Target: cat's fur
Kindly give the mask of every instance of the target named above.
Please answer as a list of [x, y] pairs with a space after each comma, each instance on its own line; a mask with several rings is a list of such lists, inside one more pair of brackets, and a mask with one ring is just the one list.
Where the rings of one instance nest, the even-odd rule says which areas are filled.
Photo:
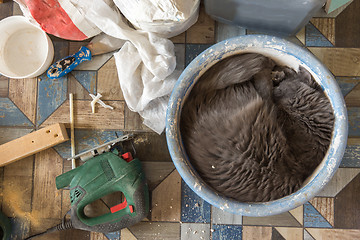
[[249, 202], [267, 201], [277, 199], [296, 191], [323, 158], [329, 145], [334, 119], [329, 101], [309, 73], [303, 68], [297, 73], [288, 68], [276, 67], [273, 61], [259, 54], [248, 53], [227, 58], [209, 69], [199, 80], [192, 90], [183, 108], [181, 115], [181, 129], [184, 145], [191, 162], [202, 178], [215, 190], [227, 196], [240, 201]]

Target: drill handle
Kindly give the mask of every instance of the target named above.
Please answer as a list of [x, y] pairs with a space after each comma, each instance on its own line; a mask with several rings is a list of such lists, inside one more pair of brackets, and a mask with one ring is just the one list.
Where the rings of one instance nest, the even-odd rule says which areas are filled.
[[69, 186], [72, 180], [82, 166], [82, 165], [78, 167], [60, 175], [56, 177], [56, 185], [57, 189], [61, 189], [66, 187]]

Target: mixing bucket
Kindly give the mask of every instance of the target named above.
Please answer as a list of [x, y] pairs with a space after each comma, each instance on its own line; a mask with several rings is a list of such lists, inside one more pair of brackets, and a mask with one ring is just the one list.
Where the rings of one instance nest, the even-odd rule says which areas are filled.
[[11, 16], [0, 21], [0, 74], [1, 74], [10, 78], [32, 78], [41, 75], [50, 65], [53, 59], [54, 53], [53, 45], [46, 33], [36, 26], [32, 24], [23, 16]]
[[[197, 194], [206, 201], [214, 206], [226, 211], [236, 214], [247, 216], [266, 216], [283, 213], [299, 206], [303, 204], [312, 198], [323, 189], [333, 176], [337, 169], [342, 159], [346, 145], [348, 128], [347, 123], [347, 116], [345, 103], [340, 90], [333, 76], [326, 67], [309, 52], [303, 48], [280, 38], [263, 35], [248, 35], [226, 40], [214, 45], [203, 52], [190, 63], [179, 78], [175, 86], [169, 101], [167, 113], [166, 134], [169, 151], [172, 159], [179, 173], [188, 186]], [[274, 201], [258, 203], [251, 203], [239, 202], [224, 196], [214, 191], [201, 179], [189, 160], [184, 147], [180, 131], [180, 118], [183, 105], [192, 88], [201, 75], [212, 66], [223, 59], [232, 55], [246, 53], [248, 52], [254, 52], [262, 54], [271, 58], [281, 65], [285, 65], [297, 70], [301, 66], [307, 69], [313, 76], [328, 97], [334, 111], [335, 119], [333, 134], [328, 152], [321, 163], [299, 190], [292, 194]]]

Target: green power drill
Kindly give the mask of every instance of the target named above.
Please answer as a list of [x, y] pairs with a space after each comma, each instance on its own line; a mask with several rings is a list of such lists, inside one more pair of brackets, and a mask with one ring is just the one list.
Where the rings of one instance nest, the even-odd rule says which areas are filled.
[[1, 211], [0, 213], [0, 239], [2, 240], [6, 240], [10, 239], [11, 229], [11, 224], [9, 218], [5, 216]]
[[[95, 149], [90, 150], [81, 155], [85, 156], [89, 153], [96, 156], [91, 157], [82, 165], [57, 177], [56, 182], [57, 189], [61, 189], [69, 186], [71, 206], [70, 213], [70, 220], [65, 220], [65, 216], [62, 223], [50, 229], [43, 233], [35, 235], [36, 236], [55, 231], [73, 228], [90, 231], [106, 233], [117, 231], [139, 222], [146, 217], [149, 211], [149, 193], [144, 174], [142, 170], [141, 163], [137, 158], [133, 159], [129, 153], [122, 155], [124, 157], [119, 157], [118, 149], [109, 147], [109, 143], [104, 146], [100, 146]], [[84, 212], [85, 207], [95, 201], [114, 192], [122, 192], [125, 198], [123, 202], [110, 208], [111, 211], [100, 216], [92, 217], [86, 216]], [[101, 150], [105, 148], [109, 149], [107, 151]], [[112, 142], [122, 141], [117, 139]]]

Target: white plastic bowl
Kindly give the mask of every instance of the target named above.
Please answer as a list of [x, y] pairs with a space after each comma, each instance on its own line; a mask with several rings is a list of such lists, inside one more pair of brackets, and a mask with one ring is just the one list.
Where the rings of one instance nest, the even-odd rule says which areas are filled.
[[10, 78], [29, 78], [38, 76], [45, 72], [52, 62], [54, 55], [54, 50], [52, 42], [46, 33], [38, 27], [32, 24], [23, 16], [11, 16], [0, 21], [0, 74]]

